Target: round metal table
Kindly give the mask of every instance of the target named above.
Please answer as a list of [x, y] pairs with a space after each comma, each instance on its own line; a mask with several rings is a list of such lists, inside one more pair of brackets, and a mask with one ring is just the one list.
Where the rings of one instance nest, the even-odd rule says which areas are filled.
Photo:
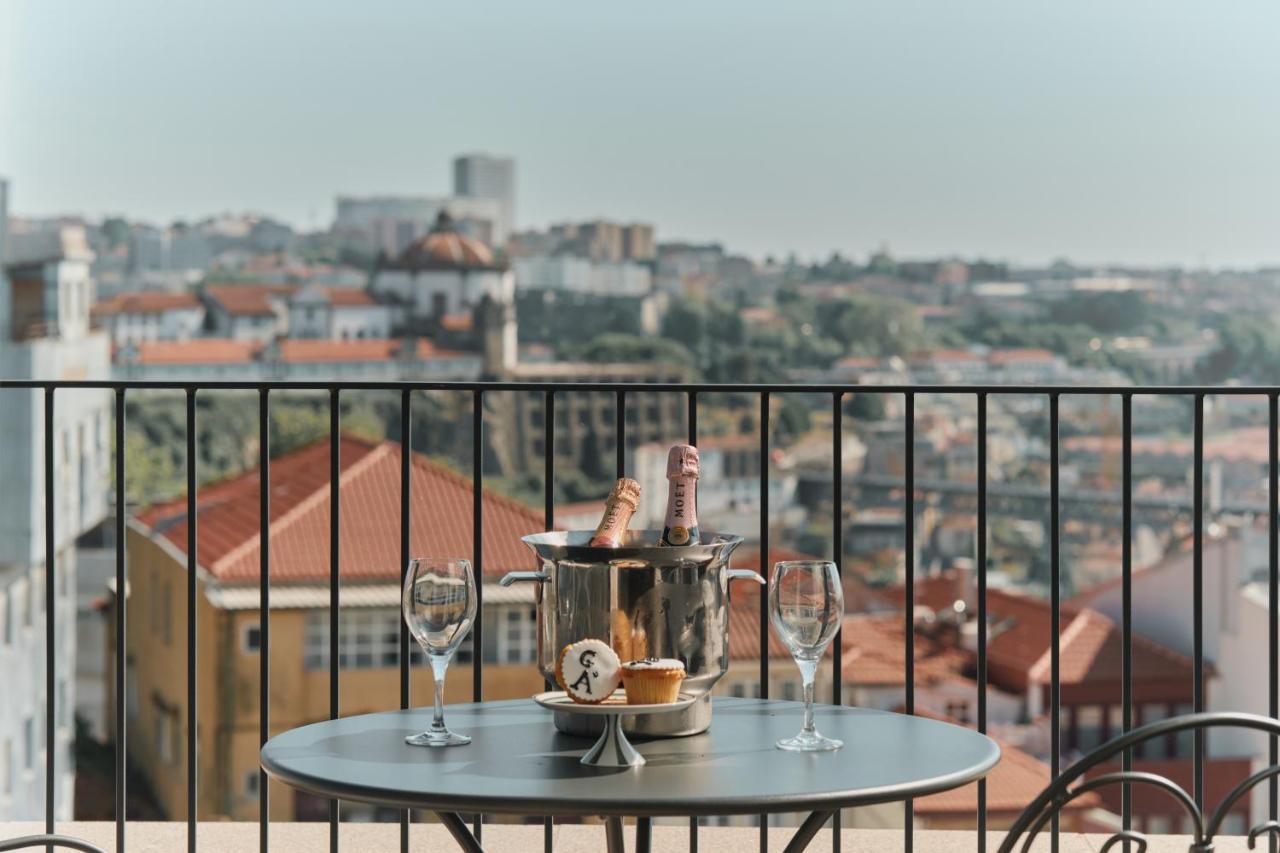
[[708, 732], [689, 737], [634, 742], [648, 763], [638, 768], [586, 767], [578, 760], [593, 741], [556, 732], [550, 712], [525, 699], [448, 706], [446, 718], [451, 729], [474, 736], [471, 745], [438, 749], [406, 746], [403, 737], [425, 730], [433, 715], [429, 708], [354, 716], [304, 726], [273, 737], [261, 750], [261, 765], [272, 777], [313, 794], [394, 807], [435, 810], [464, 851], [479, 853], [483, 850], [457, 812], [478, 812], [523, 815], [604, 815], [610, 852], [623, 850], [621, 816], [638, 816], [637, 849], [648, 849], [648, 817], [811, 812], [785, 850], [802, 851], [823, 824], [839, 809], [902, 800], [959, 787], [985, 776], [1000, 759], [999, 746], [979, 732], [931, 719], [865, 709], [820, 705], [814, 709], [820, 732], [845, 741], [844, 749], [825, 753], [791, 753], [775, 749], [774, 742], [799, 730], [803, 705], [797, 702], [716, 697], [713, 702], [713, 724]]

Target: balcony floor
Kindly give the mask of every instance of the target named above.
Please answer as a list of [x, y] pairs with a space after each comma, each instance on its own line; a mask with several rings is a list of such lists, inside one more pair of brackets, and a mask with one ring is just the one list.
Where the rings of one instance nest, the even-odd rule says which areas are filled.
[[[173, 822], [138, 822], [129, 824], [128, 853], [172, 853], [186, 848], [185, 824]], [[200, 849], [223, 853], [257, 853], [259, 831], [255, 823], [200, 823], [199, 832]], [[328, 826], [323, 823], [272, 823], [270, 848], [275, 853], [313, 853], [327, 848]], [[543, 849], [541, 826], [485, 825], [483, 837], [487, 853], [529, 853]], [[348, 851], [395, 851], [398, 845], [398, 826], [391, 824], [342, 824], [340, 831], [341, 849]], [[699, 835], [699, 853], [739, 853], [756, 850], [758, 831], [753, 828], [703, 827]], [[901, 830], [846, 829], [842, 835], [842, 853], [902, 853]], [[577, 824], [555, 827], [555, 853], [600, 853], [604, 847], [603, 827]], [[973, 832], [920, 830], [916, 832], [915, 850], [921, 853], [970, 853], [976, 849]], [[114, 852], [114, 824], [100, 822], [59, 823], [59, 832], [77, 836]], [[442, 826], [414, 824], [411, 837], [411, 850], [449, 851], [457, 849]], [[687, 851], [688, 830], [680, 826], [658, 826], [654, 828], [653, 849], [667, 853]], [[1097, 853], [1106, 836], [1063, 834], [1060, 853]], [[1188, 841], [1181, 836], [1154, 837], [1148, 849], [1149, 853], [1186, 853]], [[42, 823], [0, 823], [0, 840], [42, 832]], [[1216, 843], [1216, 853], [1243, 853], [1249, 849], [1244, 838], [1229, 838]], [[782, 850], [793, 830], [784, 828], [770, 830], [769, 850]], [[817, 853], [831, 850], [830, 831], [821, 833], [809, 849]], [[995, 851], [1002, 834], [991, 833], [987, 850]], [[1048, 851], [1047, 839], [1042, 838], [1033, 849]]]

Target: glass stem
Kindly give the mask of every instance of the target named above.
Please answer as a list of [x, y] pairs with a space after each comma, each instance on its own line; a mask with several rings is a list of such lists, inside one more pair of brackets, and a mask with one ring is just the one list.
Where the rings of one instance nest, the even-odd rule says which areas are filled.
[[802, 678], [804, 707], [804, 716], [802, 732], [810, 735], [815, 732], [813, 709], [814, 697], [814, 685], [817, 666], [817, 661], [797, 661]]
[[443, 693], [444, 695], [445, 678], [449, 662], [448, 656], [431, 656], [431, 662], [434, 684], [434, 717], [431, 729], [435, 731], [445, 731]]

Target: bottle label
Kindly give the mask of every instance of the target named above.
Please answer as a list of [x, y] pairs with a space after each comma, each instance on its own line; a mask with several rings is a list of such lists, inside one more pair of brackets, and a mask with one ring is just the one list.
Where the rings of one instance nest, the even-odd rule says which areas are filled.
[[697, 480], [689, 476], [670, 479], [668, 506], [664, 526], [667, 532], [665, 539], [670, 545], [684, 545], [690, 541], [692, 531], [697, 525], [695, 500]]

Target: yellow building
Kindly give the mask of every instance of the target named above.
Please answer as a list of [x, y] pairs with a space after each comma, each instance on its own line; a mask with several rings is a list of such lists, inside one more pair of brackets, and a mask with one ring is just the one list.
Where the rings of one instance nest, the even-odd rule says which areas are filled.
[[[198, 816], [201, 820], [254, 819], [258, 815], [259, 673], [263, 634], [259, 616], [259, 475], [255, 471], [201, 489], [198, 496], [197, 603]], [[187, 785], [186, 498], [146, 509], [128, 522], [127, 745], [130, 763], [145, 779], [168, 819], [186, 819]], [[270, 640], [269, 721], [272, 734], [329, 717], [329, 443], [324, 440], [272, 461], [270, 472]], [[340, 444], [341, 713], [345, 715], [399, 708], [400, 446], [394, 442], [370, 443], [344, 436]], [[536, 563], [519, 537], [544, 529], [541, 514], [503, 496], [483, 493], [483, 697], [489, 699], [524, 697], [545, 688], [535, 666], [536, 618], [530, 585], [500, 588], [496, 582], [506, 571], [532, 569]], [[420, 555], [472, 557], [472, 481], [416, 454], [411, 464], [411, 552]], [[327, 815], [327, 803], [271, 782], [271, 819], [306, 819]], [[470, 637], [457, 654], [446, 685], [447, 702], [471, 701], [473, 648]], [[411, 697], [415, 705], [430, 704], [431, 676], [412, 643]], [[114, 728], [114, 647], [107, 647], [108, 731]], [[344, 805], [344, 815], [363, 808]]]

